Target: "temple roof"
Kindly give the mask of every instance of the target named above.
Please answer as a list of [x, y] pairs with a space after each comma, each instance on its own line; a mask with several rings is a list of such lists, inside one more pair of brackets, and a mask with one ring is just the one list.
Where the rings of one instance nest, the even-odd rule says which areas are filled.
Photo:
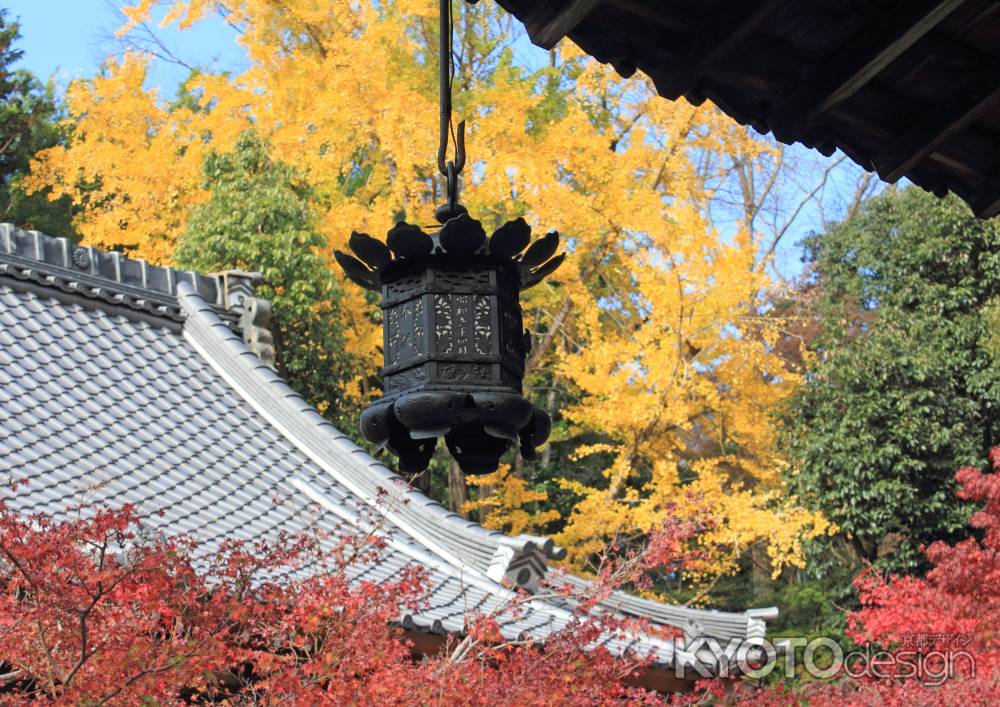
[[[414, 489], [345, 436], [300, 397], [245, 342], [241, 327], [254, 301], [242, 273], [208, 276], [158, 267], [0, 224], [0, 476], [2, 497], [14, 511], [64, 517], [82, 504], [133, 504], [148, 525], [167, 534], [187, 533], [208, 553], [226, 539], [267, 540], [282, 532], [321, 528], [331, 538], [376, 532], [387, 538], [387, 550], [376, 563], [353, 568], [354, 580], [381, 580], [395, 575], [413, 563], [426, 569], [431, 591], [426, 609], [399, 617], [401, 625], [414, 632], [462, 633], [468, 614], [500, 611], [518, 586], [533, 593], [562, 553], [549, 538], [498, 534], [452, 513]], [[676, 607], [618, 593], [603, 604], [606, 609], [681, 628], [689, 636], [739, 637], [764, 635], [764, 618], [774, 618], [776, 610], [729, 613]], [[541, 640], [570, 622], [572, 614], [562, 600], [537, 598], [524, 613], [500, 616], [501, 632], [511, 638], [527, 636]], [[642, 634], [628, 641], [608, 636], [603, 641], [614, 654], [630, 648], [653, 653], [658, 666], [670, 666], [677, 660], [711, 666], [710, 656], [689, 654], [664, 640]], [[586, 580], [566, 575], [558, 580], [585, 589]], [[6, 482], [24, 481], [14, 492]]]
[[903, 177], [941, 196], [951, 190], [967, 201], [979, 217], [1000, 214], [1000, 5], [992, 0], [803, 0], [788, 2], [768, 0], [496, 0], [525, 24], [533, 42], [548, 50], [565, 35], [600, 62], [609, 63], [626, 78], [639, 69], [650, 77], [660, 95], [673, 101], [682, 95], [695, 105], [710, 100], [737, 121], [788, 144], [801, 142], [828, 155], [838, 148], [863, 167], [892, 183]]

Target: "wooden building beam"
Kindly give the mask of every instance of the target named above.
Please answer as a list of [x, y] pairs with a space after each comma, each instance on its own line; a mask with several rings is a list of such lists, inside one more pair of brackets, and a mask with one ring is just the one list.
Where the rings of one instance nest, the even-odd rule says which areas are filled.
[[980, 218], [991, 218], [1000, 214], [1000, 171], [987, 179], [975, 192], [968, 201], [976, 216]]
[[818, 117], [855, 93], [965, 2], [965, 0], [901, 0], [882, 19], [872, 24], [850, 41], [834, 55], [823, 62], [824, 68], [804, 86], [773, 110], [769, 119], [777, 134], [787, 135], [789, 139], [797, 139]]
[[988, 68], [960, 85], [948, 100], [943, 100], [922, 119], [893, 142], [873, 163], [881, 179], [890, 182], [895, 182], [916, 166], [952, 135], [975, 121], [1000, 95], [1000, 60], [994, 60]]
[[524, 22], [531, 42], [545, 50], [551, 50], [560, 40], [571, 32], [603, 0], [548, 0], [539, 3], [527, 16]]
[[[612, 9], [627, 13], [660, 27], [664, 27], [676, 30], [690, 31], [690, 23], [685, 21], [687, 12], [684, 19], [678, 18], [671, 13], [664, 11], [663, 7], [657, 7], [641, 0], [611, 0]], [[699, 21], [705, 18], [699, 17]]]
[[704, 28], [697, 32], [698, 39], [695, 49], [689, 53], [673, 57], [651, 71], [651, 77], [660, 95], [671, 100], [675, 100], [696, 87], [700, 79], [717, 63], [748, 38], [776, 7], [782, 4], [782, 0], [759, 0], [755, 2], [744, 2], [742, 11], [735, 22], [722, 28]]

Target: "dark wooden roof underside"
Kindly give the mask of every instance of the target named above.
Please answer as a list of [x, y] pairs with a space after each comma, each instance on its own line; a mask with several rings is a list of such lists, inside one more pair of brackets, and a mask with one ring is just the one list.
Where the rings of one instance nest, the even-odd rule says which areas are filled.
[[626, 78], [639, 70], [649, 75], [661, 96], [673, 100], [683, 96], [696, 105], [708, 99], [732, 117], [788, 144], [799, 142], [830, 155], [837, 148], [890, 183], [904, 177], [940, 196], [951, 190], [966, 200], [980, 217], [1000, 214], [1000, 1], [980, 0], [496, 0], [525, 24], [533, 43], [549, 49], [566, 35], [600, 62], [609, 63]]

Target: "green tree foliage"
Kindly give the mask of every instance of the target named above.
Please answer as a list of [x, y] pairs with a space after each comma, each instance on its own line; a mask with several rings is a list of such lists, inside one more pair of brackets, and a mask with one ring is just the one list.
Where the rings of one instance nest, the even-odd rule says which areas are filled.
[[785, 441], [794, 464], [797, 487], [837, 524], [860, 558], [874, 561], [890, 551], [896, 567], [916, 567], [918, 545], [960, 533], [968, 512], [954, 496], [953, 469], [965, 465], [984, 466], [987, 451], [996, 440], [994, 419], [1000, 407], [1000, 366], [988, 352], [989, 304], [1000, 291], [1000, 223], [977, 220], [958, 198], [938, 199], [915, 187], [874, 198], [852, 219], [806, 241], [820, 292], [814, 310], [823, 328], [810, 347], [812, 354], [806, 381], [783, 415]]
[[38, 151], [58, 144], [62, 136], [56, 122], [60, 115], [52, 83], [43, 86], [28, 70], [12, 68], [24, 53], [14, 47], [20, 36], [19, 23], [9, 21], [7, 10], [0, 8], [0, 219], [27, 228], [39, 230], [51, 235], [75, 237], [71, 221], [72, 212], [69, 198], [64, 196], [52, 202], [48, 197], [48, 189], [28, 194], [22, 187], [21, 180], [28, 170], [31, 157]]
[[[321, 411], [333, 413], [345, 411], [351, 406], [338, 404], [353, 369], [351, 357], [344, 353], [337, 312], [341, 292], [334, 273], [322, 253], [327, 241], [316, 229], [316, 194], [293, 166], [269, 158], [269, 143], [251, 131], [245, 131], [229, 153], [210, 152], [204, 163], [205, 187], [210, 195], [208, 201], [194, 208], [186, 230], [175, 249], [175, 260], [179, 266], [208, 273], [237, 267], [263, 274], [264, 284], [257, 289], [258, 296], [272, 300], [275, 315], [271, 325], [277, 351], [279, 371], [294, 388]], [[354, 414], [336, 421], [353, 430]]]

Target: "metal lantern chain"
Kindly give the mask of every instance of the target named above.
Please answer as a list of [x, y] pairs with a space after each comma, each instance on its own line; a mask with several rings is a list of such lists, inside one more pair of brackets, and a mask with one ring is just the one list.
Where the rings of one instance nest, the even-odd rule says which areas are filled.
[[451, 124], [452, 34], [449, 0], [440, 0], [441, 13], [440, 62], [440, 140], [437, 163], [447, 182], [447, 202], [435, 210], [441, 230], [428, 234], [418, 226], [399, 221], [388, 233], [385, 241], [355, 231], [348, 242], [352, 254], [337, 251], [333, 254], [349, 279], [365, 288], [379, 293], [383, 312], [383, 396], [361, 414], [360, 426], [366, 440], [397, 455], [402, 472], [415, 473], [426, 470], [440, 437], [466, 474], [494, 472], [502, 455], [514, 444], [525, 459], [535, 459], [535, 449], [547, 440], [551, 426], [548, 414], [523, 397], [523, 377], [531, 339], [524, 327], [518, 292], [538, 284], [561, 265], [565, 255], [557, 253], [560, 237], [553, 231], [532, 242], [530, 225], [521, 217], [501, 225], [487, 238], [485, 229], [458, 201], [458, 179], [465, 165], [464, 121], [458, 124], [454, 137], [455, 159], [447, 160]]
[[466, 163], [465, 144], [465, 121], [460, 121], [456, 129], [455, 142], [455, 161], [446, 160], [452, 119], [452, 83], [453, 79], [452, 26], [452, 11], [451, 0], [439, 0], [439, 85], [440, 107], [439, 144], [437, 163], [440, 173], [446, 177], [447, 191], [447, 203], [439, 208], [435, 215], [440, 224], [444, 224], [451, 218], [467, 212], [458, 202], [458, 181]]

